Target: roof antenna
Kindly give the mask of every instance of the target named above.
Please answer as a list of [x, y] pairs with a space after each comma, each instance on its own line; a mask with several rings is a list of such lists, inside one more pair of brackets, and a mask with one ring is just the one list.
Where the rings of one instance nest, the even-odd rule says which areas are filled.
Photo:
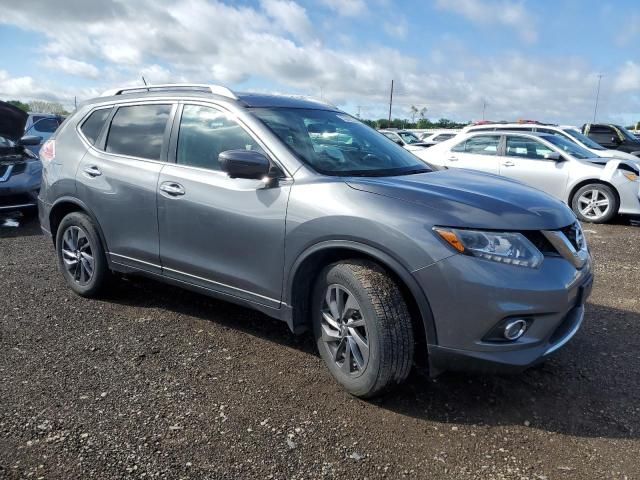
[[[142, 80], [145, 86], [147, 86], [147, 83], [143, 75], [141, 75]], [[148, 87], [147, 89], [148, 93], [150, 90]]]

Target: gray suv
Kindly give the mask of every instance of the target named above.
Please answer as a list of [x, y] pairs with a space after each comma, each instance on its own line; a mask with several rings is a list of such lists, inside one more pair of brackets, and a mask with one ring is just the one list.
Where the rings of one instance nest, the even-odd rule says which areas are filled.
[[117, 273], [140, 274], [257, 309], [286, 323], [294, 333], [312, 330], [320, 353], [335, 379], [354, 395], [369, 398], [405, 380], [414, 365], [428, 368], [432, 376], [444, 370], [519, 371], [544, 359], [568, 342], [580, 327], [592, 282], [591, 259], [578, 221], [567, 205], [535, 189], [487, 173], [433, 168], [371, 128], [332, 106], [303, 98], [235, 93], [221, 86], [165, 85], [112, 91], [81, 106], [44, 145], [40, 154], [44, 169], [39, 212], [42, 229], [53, 238], [61, 272], [71, 289], [83, 296], [97, 296]]

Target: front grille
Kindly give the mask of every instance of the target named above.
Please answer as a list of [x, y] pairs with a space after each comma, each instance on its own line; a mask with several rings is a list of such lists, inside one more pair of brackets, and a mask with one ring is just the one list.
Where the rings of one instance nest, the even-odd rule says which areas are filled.
[[576, 250], [576, 251], [580, 250], [581, 246], [579, 244], [579, 226], [575, 223], [561, 229], [560, 230], [567, 238], [571, 244]]
[[553, 246], [545, 236], [539, 231], [523, 231], [522, 233], [543, 255], [547, 256], [551, 255], [556, 256], [560, 254]]

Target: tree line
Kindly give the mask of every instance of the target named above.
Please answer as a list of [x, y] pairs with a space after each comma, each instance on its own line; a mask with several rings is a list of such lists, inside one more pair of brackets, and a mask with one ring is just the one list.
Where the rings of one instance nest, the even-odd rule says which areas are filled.
[[51, 102], [39, 100], [35, 100], [27, 103], [16, 100], [10, 100], [6, 102], [26, 112], [32, 112], [52, 114], [67, 116], [69, 113], [60, 102]]

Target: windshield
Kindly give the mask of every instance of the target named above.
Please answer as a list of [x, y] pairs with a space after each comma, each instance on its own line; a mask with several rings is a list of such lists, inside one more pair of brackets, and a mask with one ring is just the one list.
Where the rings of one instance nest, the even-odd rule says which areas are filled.
[[606, 149], [591, 139], [580, 132], [576, 130], [572, 129], [563, 129], [563, 131], [572, 137], [577, 140], [583, 145], [591, 149], [598, 150], [606, 150]]
[[626, 129], [625, 128], [620, 126], [616, 126], [626, 139], [635, 142], [633, 143], [638, 142], [638, 138]]
[[596, 155], [592, 153], [588, 150], [562, 137], [554, 135], [544, 136], [544, 139], [553, 144], [564, 152], [568, 154], [577, 159], [587, 159], [597, 157]]
[[420, 141], [418, 137], [414, 134], [410, 132], [398, 132], [401, 137], [405, 143], [410, 144], [416, 143]]
[[283, 108], [254, 108], [250, 110], [291, 149], [299, 158], [318, 172], [329, 175], [346, 176], [387, 176], [429, 172], [430, 168], [418, 158], [386, 137], [352, 117], [342, 112], [311, 109]]

